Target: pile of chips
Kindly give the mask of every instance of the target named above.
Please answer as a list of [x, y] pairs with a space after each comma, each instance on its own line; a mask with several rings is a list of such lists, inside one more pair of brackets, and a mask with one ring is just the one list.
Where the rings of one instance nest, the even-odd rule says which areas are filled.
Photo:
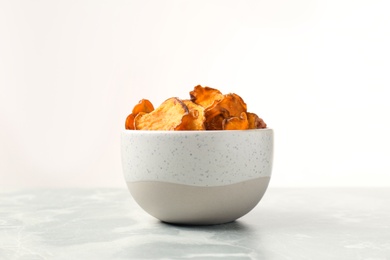
[[190, 99], [184, 100], [174, 97], [168, 99], [155, 109], [152, 103], [148, 99], [143, 99], [133, 108], [132, 112], [126, 119], [125, 128], [129, 130], [224, 130], [236, 130], [257, 129], [266, 128], [265, 122], [254, 113], [247, 112], [247, 105], [239, 95], [232, 93], [223, 95], [219, 90], [212, 88], [199, 86], [194, 86], [194, 90], [190, 92]]

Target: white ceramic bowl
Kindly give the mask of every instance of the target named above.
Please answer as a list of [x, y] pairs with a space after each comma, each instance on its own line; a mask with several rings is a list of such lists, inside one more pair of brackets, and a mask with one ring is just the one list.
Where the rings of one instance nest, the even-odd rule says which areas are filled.
[[255, 207], [265, 193], [271, 176], [273, 156], [273, 129], [257, 129], [255, 130], [221, 131], [155, 131], [123, 130], [121, 138], [121, 144], [122, 162], [125, 179], [130, 192], [137, 203], [148, 213], [161, 221], [178, 224], [203, 225], [218, 224], [230, 222], [242, 217]]

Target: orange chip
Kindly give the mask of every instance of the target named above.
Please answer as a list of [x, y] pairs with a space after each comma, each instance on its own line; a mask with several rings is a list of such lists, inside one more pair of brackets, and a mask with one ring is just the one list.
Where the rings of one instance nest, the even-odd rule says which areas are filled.
[[266, 128], [267, 126], [263, 119], [262, 119], [259, 117], [254, 113], [247, 113], [248, 121], [249, 125], [249, 129], [259, 129]]
[[231, 117], [223, 120], [222, 126], [223, 130], [244, 130], [248, 129], [248, 125], [247, 114], [244, 112], [242, 112], [240, 116], [241, 117]]
[[134, 122], [135, 116], [133, 114], [129, 114], [127, 118], [126, 119], [125, 125], [125, 129], [132, 130], [134, 130]]
[[246, 112], [247, 106], [240, 96], [236, 94], [232, 93], [230, 94], [224, 95], [223, 99], [219, 101], [214, 102], [212, 106], [205, 109], [205, 115], [206, 119], [205, 122], [205, 126], [207, 130], [222, 130], [223, 128], [222, 124], [224, 119], [232, 117], [240, 117], [242, 112]]
[[205, 86], [207, 87], [203, 87], [200, 85], [196, 85], [198, 86], [195, 86], [193, 91], [190, 92], [191, 100], [193, 102], [206, 108], [210, 106], [216, 101], [223, 99], [223, 95], [219, 90], [212, 88]]
[[223, 120], [229, 117], [228, 112], [224, 110], [220, 111], [218, 110], [214, 110], [215, 113], [211, 116], [210, 115], [206, 116], [205, 125], [206, 130], [220, 130], [224, 129], [222, 127]]
[[180, 125], [176, 126], [174, 130], [204, 130], [204, 126], [203, 122], [198, 120], [199, 116], [199, 112], [196, 110], [192, 110], [194, 111], [191, 111], [187, 114], [183, 116]]
[[183, 116], [189, 113], [187, 106], [178, 98], [170, 98], [165, 101], [156, 109], [149, 113], [141, 112], [135, 117], [134, 124], [136, 130], [173, 130], [181, 124]]
[[187, 107], [189, 111], [188, 115], [183, 116], [182, 121], [182, 123], [174, 130], [205, 130], [204, 122], [205, 120], [204, 113], [204, 109], [201, 105], [196, 104], [190, 100], [183, 100], [183, 102]]
[[149, 113], [153, 111], [154, 110], [154, 106], [153, 105], [150, 101], [146, 99], [141, 99], [138, 104], [133, 108], [132, 113], [133, 114], [136, 116], [138, 113], [142, 112]]
[[129, 130], [133, 130], [135, 129], [134, 124], [134, 120], [137, 115], [141, 112], [148, 113], [152, 112], [154, 109], [153, 105], [150, 101], [146, 99], [143, 99], [139, 101], [139, 102], [133, 109], [131, 114], [126, 118], [125, 127], [125, 128]]
[[217, 89], [197, 85], [190, 93], [191, 100], [181, 100], [175, 97], [167, 99], [156, 110], [148, 99], [143, 99], [133, 108], [132, 112], [126, 119], [125, 125], [126, 129], [137, 130], [230, 130], [259, 129], [267, 127], [266, 123], [254, 113], [248, 113], [246, 104], [240, 96], [234, 93], [224, 95]]
[[218, 104], [218, 106], [225, 109], [229, 112], [230, 116], [234, 116], [238, 117], [240, 116], [242, 112], [246, 112], [247, 110], [247, 106], [246, 104], [240, 96], [234, 93], [232, 93], [224, 96], [224, 97]]

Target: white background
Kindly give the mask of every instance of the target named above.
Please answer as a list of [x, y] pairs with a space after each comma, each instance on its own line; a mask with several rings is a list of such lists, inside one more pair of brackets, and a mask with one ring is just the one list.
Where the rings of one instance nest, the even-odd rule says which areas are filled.
[[218, 1], [98, 0], [40, 0], [32, 1], [0, 0], [0, 187], [124, 187], [120, 157], [120, 133], [124, 127], [125, 118], [139, 99], [147, 98], [157, 105], [167, 98], [174, 96], [186, 98], [195, 85], [200, 84], [220, 89], [223, 93], [236, 92], [247, 102], [248, 110], [258, 113], [275, 131], [275, 158], [271, 186], [390, 186], [390, 180], [390, 78], [390, 3], [386, 0], [328, 0]]

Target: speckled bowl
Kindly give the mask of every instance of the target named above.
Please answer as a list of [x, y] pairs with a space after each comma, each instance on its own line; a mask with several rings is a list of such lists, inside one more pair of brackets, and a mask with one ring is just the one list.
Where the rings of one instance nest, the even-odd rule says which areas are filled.
[[130, 192], [137, 203], [149, 214], [165, 222], [180, 224], [201, 225], [220, 224], [233, 221], [243, 216], [253, 209], [261, 199], [265, 192], [271, 177], [273, 154], [273, 129], [257, 129], [255, 130], [229, 131], [141, 131], [123, 130], [121, 137], [121, 144], [122, 162], [125, 179]]

